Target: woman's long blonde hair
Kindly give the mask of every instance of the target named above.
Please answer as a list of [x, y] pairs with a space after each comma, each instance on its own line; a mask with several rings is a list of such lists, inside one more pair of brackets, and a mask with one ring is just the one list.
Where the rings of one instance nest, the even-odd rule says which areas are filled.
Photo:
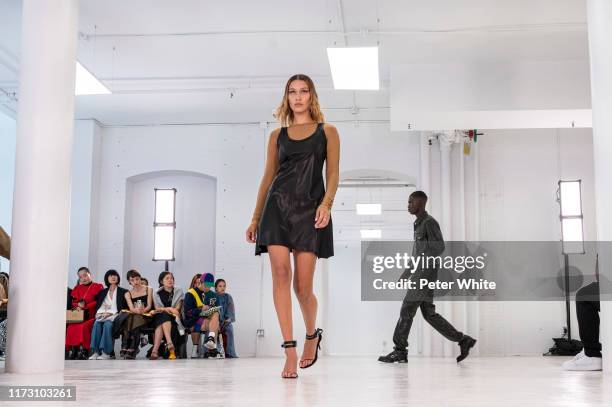
[[296, 80], [301, 80], [307, 83], [311, 94], [310, 103], [310, 114], [313, 121], [320, 123], [324, 122], [325, 119], [320, 107], [318, 97], [314, 83], [309, 76], [302, 74], [296, 74], [289, 78], [285, 86], [284, 95], [282, 101], [276, 110], [274, 117], [280, 122], [281, 126], [287, 127], [293, 124], [294, 118], [294, 114], [290, 106], [288, 98], [289, 88], [291, 83]]

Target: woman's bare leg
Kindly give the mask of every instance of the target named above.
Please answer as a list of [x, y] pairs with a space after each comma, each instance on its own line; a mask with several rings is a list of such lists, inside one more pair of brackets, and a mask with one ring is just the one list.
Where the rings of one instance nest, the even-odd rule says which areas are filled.
[[217, 335], [219, 330], [219, 312], [218, 314], [217, 312], [212, 314], [211, 319], [207, 320], [208, 324], [208, 329], [206, 329], [210, 332], [214, 332], [216, 336]]
[[[313, 285], [314, 273], [317, 259], [315, 254], [311, 252], [294, 252], [294, 263], [295, 275], [293, 281], [294, 290], [299, 302], [305, 325], [307, 334], [315, 333], [318, 302], [313, 290]], [[311, 340], [305, 340], [303, 352], [300, 361], [300, 367], [308, 366], [314, 358], [317, 342], [316, 338]]]
[[[268, 250], [271, 264], [273, 285], [273, 299], [282, 335], [284, 341], [288, 341], [293, 340], [292, 313], [291, 288], [292, 273], [288, 247], [277, 245], [269, 245]], [[286, 360], [282, 375], [284, 377], [290, 377], [297, 374], [297, 354], [295, 348], [285, 348]]]
[[168, 347], [172, 347], [173, 346], [171, 334], [172, 323], [170, 321], [166, 321], [161, 325], [163, 332], [165, 339], [166, 337], [166, 342]]
[[200, 333], [198, 332], [192, 332], [191, 335], [192, 343], [194, 346], [198, 346], [199, 345], [200, 337]]
[[162, 326], [160, 325], [156, 327], [154, 334], [154, 339], [153, 352], [157, 353], [159, 349], [163, 335]]

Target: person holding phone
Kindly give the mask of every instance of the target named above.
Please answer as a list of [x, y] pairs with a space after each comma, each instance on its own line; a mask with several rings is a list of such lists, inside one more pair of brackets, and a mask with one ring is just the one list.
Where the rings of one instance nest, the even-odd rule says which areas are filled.
[[127, 303], [125, 297], [127, 290], [119, 286], [120, 280], [120, 276], [116, 270], [108, 270], [104, 277], [104, 281], [107, 288], [100, 291], [96, 297], [97, 305], [97, 310], [95, 316], [95, 322], [92, 329], [91, 347], [92, 353], [89, 360], [101, 360], [114, 358], [114, 351], [113, 324], [115, 319], [119, 314], [120, 310], [127, 308]]

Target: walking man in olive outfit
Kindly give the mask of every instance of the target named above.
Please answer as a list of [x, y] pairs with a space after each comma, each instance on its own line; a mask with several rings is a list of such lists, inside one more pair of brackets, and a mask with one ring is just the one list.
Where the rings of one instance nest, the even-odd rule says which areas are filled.
[[[408, 338], [414, 316], [420, 307], [424, 319], [446, 338], [459, 344], [461, 352], [456, 361], [460, 362], [468, 356], [470, 350], [476, 343], [475, 339], [456, 330], [449, 322], [436, 312], [433, 302], [434, 289], [427, 288], [409, 289], [403, 301], [399, 318], [393, 336], [394, 350], [387, 355], [379, 357], [379, 361], [389, 363], [407, 363], [407, 356]], [[408, 203], [408, 211], [417, 218], [414, 223], [414, 243], [412, 257], [440, 256], [443, 252], [445, 247], [443, 237], [438, 222], [425, 211], [427, 196], [423, 191], [415, 191], [410, 195]], [[424, 260], [410, 277], [410, 270], [405, 270], [401, 278], [410, 278], [418, 282], [423, 278], [432, 281], [437, 280], [438, 270], [435, 263], [429, 268], [423, 267]]]

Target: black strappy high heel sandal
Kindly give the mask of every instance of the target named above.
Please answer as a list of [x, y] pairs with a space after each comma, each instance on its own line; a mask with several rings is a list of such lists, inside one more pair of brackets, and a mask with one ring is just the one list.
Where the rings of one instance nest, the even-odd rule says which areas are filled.
[[322, 334], [323, 330], [319, 328], [318, 327], [312, 335], [306, 335], [306, 339], [308, 340], [312, 340], [318, 338], [317, 346], [316, 347], [315, 354], [314, 358], [311, 363], [305, 366], [300, 366], [300, 368], [304, 369], [308, 368], [312, 366], [316, 363], [318, 356], [318, 350], [321, 348], [320, 344], [322, 339]]
[[[289, 341], [285, 341], [281, 346], [283, 348], [295, 348], [297, 345], [297, 341], [293, 340]], [[282, 378], [287, 379], [294, 379], [298, 377], [298, 376], [297, 372], [293, 373], [292, 373], [288, 376], [282, 375]]]

